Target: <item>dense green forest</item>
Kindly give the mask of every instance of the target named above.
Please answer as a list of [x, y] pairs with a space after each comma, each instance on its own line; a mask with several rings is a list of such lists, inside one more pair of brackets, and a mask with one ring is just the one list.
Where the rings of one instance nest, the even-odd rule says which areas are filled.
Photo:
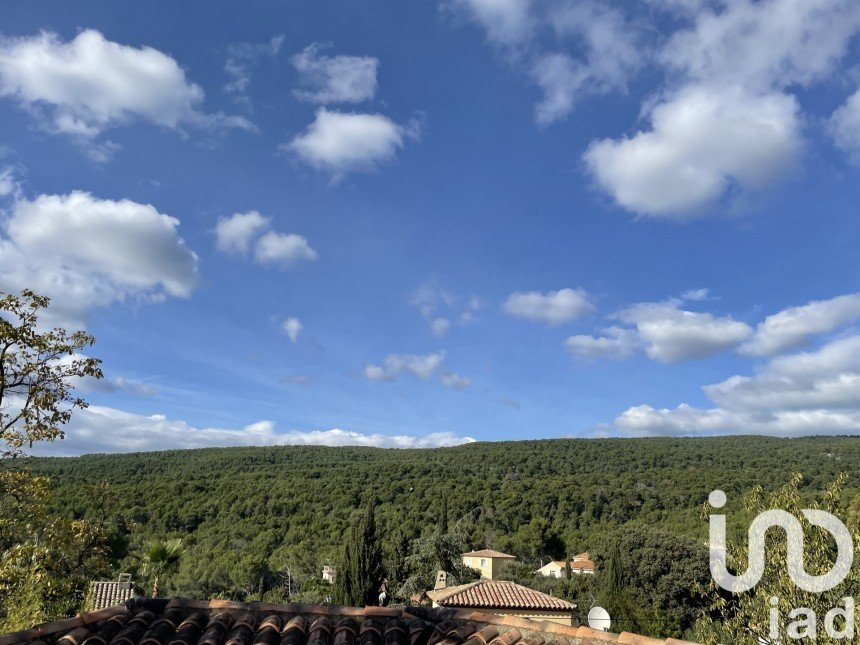
[[843, 472], [848, 474], [844, 498], [845, 507], [860, 491], [860, 440], [843, 437], [780, 439], [757, 437], [725, 437], [693, 439], [552, 440], [470, 444], [452, 448], [418, 450], [314, 447], [234, 448], [36, 459], [32, 469], [52, 479], [54, 511], [85, 516], [97, 502], [89, 485], [106, 482], [117, 511], [118, 528], [113, 561], [118, 568], [136, 569], [131, 554], [149, 539], [183, 538], [184, 551], [176, 572], [165, 583], [167, 591], [198, 596], [252, 596], [288, 577], [295, 585], [318, 574], [323, 563], [336, 563], [344, 537], [369, 495], [375, 502], [378, 529], [389, 559], [408, 554], [410, 541], [435, 530], [442, 498], [446, 499], [452, 524], [459, 522], [470, 548], [490, 547], [513, 553], [530, 566], [606, 544], [621, 526], [644, 526], [704, 543], [708, 535], [704, 506], [709, 492], [719, 487], [728, 493], [730, 526], [745, 527], [741, 497], [757, 485], [769, 492], [785, 484], [793, 471], [804, 474], [802, 489], [816, 494]]

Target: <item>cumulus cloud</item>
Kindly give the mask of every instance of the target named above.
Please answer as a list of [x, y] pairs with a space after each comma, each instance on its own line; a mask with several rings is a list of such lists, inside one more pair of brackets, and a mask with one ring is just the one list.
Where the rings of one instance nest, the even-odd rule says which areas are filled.
[[76, 455], [90, 453], [114, 453], [212, 447], [294, 445], [363, 446], [386, 448], [426, 448], [457, 445], [474, 441], [471, 437], [458, 436], [450, 432], [431, 433], [426, 435], [401, 435], [367, 434], [339, 429], [278, 432], [273, 421], [262, 420], [237, 429], [206, 427], [196, 427], [180, 420], [173, 420], [159, 414], [145, 416], [103, 406], [91, 406], [75, 413], [66, 429], [66, 439], [39, 445], [35, 453], [45, 455]]
[[699, 408], [684, 403], [675, 408], [654, 408], [649, 405], [639, 405], [630, 408], [614, 420], [615, 429], [628, 434], [668, 434], [677, 435], [753, 433], [793, 436], [812, 434], [860, 434], [860, 336], [855, 335], [832, 340], [815, 351], [794, 354], [773, 359], [752, 376], [735, 375], [721, 382], [703, 387], [704, 394], [716, 405], [712, 408]]
[[366, 365], [364, 375], [368, 380], [379, 381], [393, 381], [403, 375], [411, 375], [423, 380], [429, 380], [441, 371], [440, 380], [443, 386], [455, 389], [466, 389], [471, 383], [470, 379], [447, 370], [442, 371], [445, 360], [445, 352], [437, 352], [423, 355], [388, 354], [381, 365], [371, 364]]
[[390, 354], [385, 358], [382, 366], [370, 364], [365, 367], [365, 377], [371, 380], [393, 380], [398, 376], [404, 374], [410, 374], [424, 380], [431, 378], [444, 363], [444, 352], [437, 352], [425, 355], [412, 355]]
[[750, 337], [754, 331], [746, 324], [735, 320], [730, 316], [715, 316], [709, 313], [686, 311], [671, 303], [640, 303], [618, 313], [617, 317], [624, 323], [635, 326], [637, 334], [646, 345], [646, 353], [653, 359], [667, 363], [673, 363], [687, 360], [704, 358], [724, 349], [734, 346]]
[[731, 192], [761, 190], [792, 168], [802, 146], [799, 106], [793, 97], [780, 93], [753, 93], [738, 87], [690, 85], [656, 106], [649, 113], [650, 129], [619, 139], [605, 139], [592, 142], [583, 157], [597, 183], [623, 208], [647, 216], [684, 220], [701, 216], [706, 209]]
[[316, 104], [355, 103], [372, 100], [378, 87], [377, 74], [380, 60], [369, 56], [325, 56], [320, 53], [323, 48], [320, 44], [314, 43], [292, 58], [293, 65], [300, 74], [301, 84], [308, 89], [294, 90], [293, 95], [300, 100]]
[[566, 288], [560, 290], [543, 293], [535, 291], [531, 292], [516, 292], [511, 294], [503, 305], [503, 310], [510, 315], [527, 319], [533, 322], [546, 324], [552, 326], [563, 324], [592, 313], [595, 309], [587, 292], [580, 288], [574, 289]]
[[628, 359], [643, 347], [643, 343], [636, 330], [613, 326], [603, 330], [603, 335], [599, 336], [583, 335], [575, 335], [568, 337], [565, 343], [566, 348], [573, 356], [590, 359], [604, 358], [609, 359]]
[[0, 198], [8, 197], [16, 194], [20, 189], [14, 169], [10, 167], [0, 169]]
[[230, 253], [246, 254], [253, 240], [257, 238], [270, 227], [271, 221], [269, 217], [265, 217], [256, 211], [250, 211], [246, 213], [236, 213], [232, 216], [219, 218], [215, 231], [216, 235], [216, 246], [218, 250]]
[[830, 124], [832, 137], [838, 145], [856, 159], [860, 159], [860, 89], [848, 98], [846, 102], [833, 113]]
[[641, 67], [644, 57], [640, 39], [620, 11], [592, 2], [558, 4], [551, 13], [550, 20], [555, 31], [563, 39], [573, 39], [584, 53], [581, 60], [563, 52], [537, 54], [531, 64], [530, 76], [543, 92], [543, 99], [535, 106], [535, 118], [539, 125], [547, 125], [568, 115], [573, 109], [575, 102], [584, 95], [605, 93], [616, 90], [626, 90], [628, 79]]
[[408, 140], [419, 138], [419, 128], [417, 123], [402, 125], [381, 114], [348, 113], [319, 108], [314, 122], [282, 148], [315, 169], [330, 173], [336, 180], [351, 172], [374, 170], [381, 164], [393, 161], [400, 149], [404, 148]]
[[845, 434], [860, 434], [860, 411], [835, 411], [821, 410], [776, 412], [758, 417], [736, 413], [719, 408], [701, 409], [686, 404], [670, 409], [664, 408], [656, 409], [648, 405], [634, 406], [623, 413], [613, 421], [616, 429], [625, 434], [635, 436], [656, 436], [661, 435], [682, 436], [737, 434], [752, 434], [786, 436], [799, 436]]
[[488, 39], [493, 43], [506, 46], [516, 46], [530, 38], [535, 28], [535, 21], [530, 12], [532, 0], [454, 0], [454, 6], [465, 12], [472, 19], [485, 29]]
[[755, 335], [739, 349], [741, 353], [756, 356], [770, 356], [802, 345], [815, 335], [829, 333], [840, 327], [860, 319], [860, 292], [821, 301], [814, 301], [802, 306], [791, 307], [769, 316], [757, 326]]
[[644, 112], [650, 126], [634, 135], [592, 142], [583, 158], [598, 184], [624, 209], [646, 216], [689, 219], [707, 212], [708, 208], [752, 191], [758, 191], [790, 173], [803, 150], [801, 106], [787, 90], [795, 86], [808, 86], [829, 76], [844, 55], [849, 41], [860, 27], [860, 5], [850, 0], [838, 0], [825, 6], [793, 0], [740, 1], [700, 7], [690, 28], [675, 32], [658, 57], [672, 77], [670, 87]]
[[231, 216], [219, 218], [215, 229], [217, 250], [238, 255], [247, 255], [253, 248], [253, 257], [261, 265], [279, 265], [284, 269], [301, 260], [318, 260], [318, 254], [303, 236], [296, 234], [285, 234], [271, 230], [271, 218], [262, 215], [256, 211], [250, 211], [246, 213], [236, 213]]
[[290, 339], [292, 343], [296, 343], [299, 335], [303, 328], [302, 324], [298, 318], [294, 317], [288, 317], [282, 324], [282, 329]]
[[232, 43], [228, 45], [228, 56], [224, 66], [225, 73], [230, 77], [230, 81], [224, 86], [224, 91], [234, 95], [234, 100], [248, 108], [252, 107], [247, 92], [251, 79], [251, 70], [265, 57], [274, 58], [279, 53], [285, 37], [281, 35], [273, 36], [267, 43]]
[[450, 331], [454, 323], [462, 326], [470, 324], [475, 321], [477, 312], [484, 306], [481, 299], [473, 295], [465, 299], [441, 287], [434, 281], [428, 281], [411, 294], [407, 302], [418, 309], [423, 317], [428, 323], [431, 334], [435, 337], [442, 337]]
[[296, 234], [284, 234], [273, 231], [269, 231], [258, 240], [255, 249], [255, 259], [262, 264], [277, 264], [283, 267], [288, 267], [300, 260], [318, 260], [318, 253], [312, 248], [304, 237]]
[[35, 36], [0, 39], [0, 95], [11, 99], [41, 119], [47, 130], [70, 136], [83, 143], [97, 160], [107, 159], [116, 147], [112, 142], [97, 143], [96, 138], [108, 129], [138, 121], [144, 121], [166, 128], [178, 130], [186, 126], [208, 128], [254, 128], [245, 118], [205, 113], [200, 109], [205, 94], [199, 86], [187, 80], [184, 71], [173, 58], [151, 47], [136, 48], [108, 40], [99, 32], [91, 29], [80, 32], [72, 41], [64, 42], [55, 33], [43, 32]]
[[469, 378], [461, 376], [453, 372], [446, 371], [441, 374], [440, 381], [443, 386], [454, 389], [466, 389], [471, 385], [471, 381]]
[[54, 323], [83, 327], [90, 308], [106, 306], [114, 302], [157, 300], [170, 296], [188, 298], [197, 280], [197, 257], [186, 245], [178, 233], [179, 220], [158, 211], [154, 206], [126, 200], [99, 199], [88, 193], [75, 191], [67, 195], [41, 195], [32, 200], [17, 200], [3, 224], [0, 239], [0, 288], [11, 292], [30, 288], [53, 299], [49, 315]]

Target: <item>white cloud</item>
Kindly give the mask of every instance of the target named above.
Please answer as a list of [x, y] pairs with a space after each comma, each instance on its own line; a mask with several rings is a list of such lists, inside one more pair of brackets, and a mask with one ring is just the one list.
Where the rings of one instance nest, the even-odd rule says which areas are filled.
[[519, 45], [531, 37], [536, 24], [530, 13], [532, 0], [454, 0], [454, 5], [459, 7], [484, 28], [490, 41], [500, 45], [511, 46]]
[[296, 343], [299, 335], [303, 328], [302, 324], [298, 318], [294, 317], [288, 317], [282, 324], [282, 329], [289, 337], [292, 343]]
[[752, 329], [743, 322], [736, 321], [730, 316], [717, 317], [709, 313], [687, 311], [680, 309], [673, 303], [640, 303], [620, 312], [616, 315], [622, 322], [635, 326], [639, 336], [646, 344], [646, 352], [648, 356], [661, 362], [672, 363], [686, 360], [703, 358], [744, 341], [752, 335]]
[[437, 352], [425, 355], [413, 355], [389, 354], [384, 360], [382, 365], [369, 364], [365, 366], [364, 375], [368, 380], [381, 381], [393, 381], [403, 375], [411, 375], [423, 380], [428, 380], [439, 374], [440, 383], [446, 387], [454, 389], [467, 389], [471, 384], [471, 380], [449, 370], [443, 370], [445, 359], [445, 352]]
[[318, 260], [318, 253], [310, 246], [305, 238], [296, 234], [284, 234], [273, 231], [269, 231], [258, 240], [255, 249], [255, 259], [262, 264], [277, 264], [286, 267], [300, 260]]
[[641, 66], [647, 54], [638, 36], [626, 22], [621, 12], [594, 2], [580, 2], [556, 5], [551, 13], [550, 20], [557, 34], [563, 38], [574, 38], [577, 48], [584, 51], [583, 60], [575, 59], [567, 53], [539, 54], [531, 64], [531, 77], [543, 91], [544, 97], [535, 108], [536, 121], [541, 125], [547, 125], [568, 115], [572, 110], [577, 99], [584, 95], [605, 93], [615, 90], [626, 90], [628, 80]]
[[231, 79], [224, 87], [224, 91], [234, 95], [237, 102], [250, 108], [250, 100], [247, 95], [247, 90], [251, 79], [250, 74], [251, 68], [257, 65], [262, 58], [267, 57], [274, 58], [279, 52], [284, 40], [283, 34], [272, 37], [267, 43], [232, 43], [228, 45], [228, 57], [225, 63], [224, 70]]
[[300, 100], [318, 104], [347, 103], [358, 103], [372, 99], [378, 87], [377, 76], [379, 60], [368, 56], [352, 56], [342, 55], [329, 57], [319, 54], [323, 47], [314, 43], [292, 58], [293, 64], [300, 75], [302, 85], [310, 89], [294, 90], [293, 94]]
[[249, 129], [254, 128], [245, 118], [200, 112], [205, 93], [200, 87], [186, 79], [185, 73], [173, 58], [151, 47], [136, 48], [107, 40], [96, 30], [81, 31], [71, 42], [64, 42], [54, 33], [46, 32], [30, 37], [0, 39], [0, 95], [14, 100], [24, 108], [44, 117], [46, 126], [50, 131], [71, 136], [88, 145], [97, 159], [105, 159], [117, 145], [110, 143], [96, 144], [93, 140], [106, 130], [140, 120], [171, 129], [179, 129], [184, 126], [211, 128], [235, 127]]
[[576, 289], [565, 288], [560, 290], [543, 293], [539, 292], [515, 292], [509, 296], [503, 307], [504, 311], [510, 315], [524, 318], [537, 323], [543, 323], [553, 326], [563, 324], [584, 316], [593, 312], [595, 308], [586, 291], [580, 288]]
[[256, 211], [250, 211], [246, 213], [236, 213], [229, 217], [219, 218], [215, 231], [216, 235], [216, 248], [224, 252], [242, 255], [246, 255], [253, 246], [254, 260], [263, 265], [276, 264], [286, 268], [301, 260], [318, 260], [318, 254], [303, 236], [296, 234], [285, 234], [271, 230], [271, 218], [262, 215]]
[[830, 74], [845, 53], [849, 41], [860, 27], [860, 6], [853, 0], [833, 0], [825, 4], [796, 0], [737, 0], [720, 4], [719, 10], [705, 8], [697, 14], [693, 28], [677, 32], [664, 49], [662, 57], [666, 65], [691, 77], [708, 83], [737, 84], [750, 88], [788, 87], [795, 84], [808, 85]]
[[257, 238], [270, 227], [271, 222], [270, 218], [262, 215], [256, 211], [250, 211], [246, 213], [236, 213], [229, 217], [219, 218], [215, 231], [217, 236], [216, 245], [218, 250], [230, 253], [246, 254], [252, 241]]
[[132, 300], [157, 300], [167, 296], [188, 297], [197, 281], [197, 258], [178, 235], [179, 220], [160, 212], [153, 206], [126, 200], [115, 201], [99, 199], [86, 192], [73, 192], [67, 195], [41, 195], [32, 200], [21, 200], [15, 203], [3, 226], [4, 236], [0, 236], [0, 288], [13, 291], [30, 288], [53, 299], [49, 314], [56, 323], [83, 326], [89, 309]]
[[860, 411], [807, 410], [778, 412], [757, 417], [732, 412], [718, 408], [712, 409], [702, 409], [683, 404], [673, 409], [656, 409], [648, 405], [634, 406], [623, 413], [613, 421], [616, 429], [625, 434], [636, 436], [670, 435], [675, 436], [735, 434], [754, 434], [784, 436], [798, 436], [844, 434], [860, 434]]
[[450, 320], [444, 317], [438, 317], [433, 319], [430, 323], [431, 332], [434, 336], [439, 337], [443, 336], [448, 333], [451, 327]]
[[769, 316], [757, 326], [755, 335], [739, 349], [741, 353], [756, 356], [771, 356], [786, 350], [795, 348], [809, 341], [812, 336], [831, 332], [840, 327], [860, 319], [860, 292], [821, 301], [814, 301], [802, 306], [788, 308]]
[[824, 4], [793, 0], [737, 0], [698, 7], [692, 27], [675, 32], [658, 57], [670, 74], [670, 88], [643, 110], [651, 126], [635, 135], [592, 142], [583, 158], [597, 182], [624, 209], [648, 216], [689, 219], [726, 200], [733, 201], [747, 193], [759, 191], [789, 173], [797, 163], [803, 148], [801, 111], [797, 100], [787, 90], [820, 82], [831, 74], [845, 53], [849, 40], [860, 27], [860, 5], [852, 0], [838, 0]]
[[799, 107], [794, 98], [782, 93], [756, 93], [733, 87], [690, 85], [657, 105], [649, 113], [650, 129], [617, 140], [607, 139], [591, 142], [583, 158], [597, 182], [623, 208], [643, 215], [681, 220], [695, 218], [729, 194], [761, 190], [792, 169], [802, 147]]
[[860, 89], [848, 98], [846, 102], [833, 113], [830, 124], [832, 136], [839, 146], [855, 158], [860, 158]]
[[380, 164], [394, 160], [398, 151], [404, 147], [408, 139], [417, 139], [419, 132], [418, 124], [400, 125], [382, 114], [363, 114], [338, 112], [321, 108], [316, 113], [316, 118], [303, 133], [299, 134], [283, 148], [315, 169], [331, 173], [335, 180], [353, 171], [372, 171]]
[[436, 337], [441, 337], [447, 334], [453, 325], [452, 320], [462, 326], [470, 324], [475, 321], [476, 315], [483, 305], [482, 301], [476, 296], [471, 296], [465, 299], [440, 287], [436, 282], [431, 280], [420, 287], [408, 298], [407, 302], [419, 310], [423, 318], [427, 321], [432, 335]]
[[642, 341], [635, 330], [613, 326], [603, 330], [604, 336], [579, 335], [569, 336], [565, 342], [566, 349], [574, 356], [591, 359], [605, 358], [610, 359], [625, 359], [632, 356], [643, 347]]
[[39, 445], [36, 454], [73, 455], [98, 452], [112, 453], [212, 447], [291, 445], [360, 446], [390, 448], [425, 448], [457, 445], [474, 441], [471, 437], [462, 437], [449, 432], [432, 433], [425, 435], [401, 435], [367, 434], [339, 429], [277, 432], [273, 422], [266, 420], [256, 422], [239, 429], [230, 429], [192, 426], [183, 421], [169, 419], [159, 414], [144, 416], [102, 406], [91, 406], [87, 409], [76, 412], [66, 430], [66, 439]]
[[0, 170], [0, 198], [8, 197], [18, 192], [20, 188], [14, 169], [10, 167], [7, 167]]
[[467, 388], [471, 385], [471, 381], [469, 378], [461, 376], [453, 372], [446, 371], [441, 374], [440, 381], [442, 385], [449, 388], [461, 390]]
[[811, 434], [860, 434], [860, 336], [854, 335], [830, 341], [818, 350], [781, 357], [772, 360], [753, 376], [735, 375], [719, 383], [703, 387], [704, 394], [717, 406], [712, 408], [699, 408], [684, 404], [672, 409], [668, 408], [656, 409], [648, 405], [633, 406], [617, 417], [614, 424], [619, 431], [630, 434], [670, 434], [674, 435], [759, 433], [792, 436]]
[[424, 380], [431, 378], [442, 366], [444, 362], [444, 352], [438, 352], [425, 355], [412, 355], [390, 354], [384, 359], [383, 366], [367, 365], [365, 369], [365, 377], [371, 380], [393, 380], [398, 376], [404, 374], [410, 374]]
[[536, 85], [543, 91], [543, 97], [535, 107], [535, 119], [539, 125], [548, 125], [566, 116], [571, 112], [583, 86], [588, 81], [589, 72], [586, 67], [566, 54], [562, 53], [552, 53], [539, 56], [533, 63], [531, 69], [531, 76]]

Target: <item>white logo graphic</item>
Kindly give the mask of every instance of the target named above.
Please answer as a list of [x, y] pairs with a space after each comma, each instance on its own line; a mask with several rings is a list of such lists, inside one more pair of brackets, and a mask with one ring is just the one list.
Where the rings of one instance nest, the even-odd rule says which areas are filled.
[[[805, 591], [821, 593], [833, 589], [843, 581], [851, 569], [854, 552], [851, 535], [846, 526], [836, 517], [828, 512], [816, 509], [802, 509], [802, 513], [809, 523], [827, 530], [833, 537], [837, 546], [837, 559], [830, 571], [822, 575], [808, 575], [804, 567], [804, 540], [802, 527], [798, 519], [787, 511], [774, 509], [763, 512], [753, 520], [748, 532], [749, 553], [747, 571], [737, 576], [730, 574], [726, 567], [726, 516], [722, 514], [710, 514], [710, 568], [713, 578], [722, 588], [735, 593], [743, 593], [753, 588], [762, 578], [765, 565], [765, 534], [771, 527], [779, 527], [784, 530], [787, 540], [787, 551], [786, 562], [789, 575], [796, 586]], [[708, 499], [711, 508], [722, 508], [726, 502], [726, 494], [720, 490], [713, 490]]]

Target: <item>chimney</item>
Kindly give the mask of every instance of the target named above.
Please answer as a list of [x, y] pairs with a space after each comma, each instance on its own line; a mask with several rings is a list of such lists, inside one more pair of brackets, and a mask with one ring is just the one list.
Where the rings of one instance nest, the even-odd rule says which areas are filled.
[[440, 570], [437, 574], [434, 590], [443, 589], [447, 587], [447, 573]]

